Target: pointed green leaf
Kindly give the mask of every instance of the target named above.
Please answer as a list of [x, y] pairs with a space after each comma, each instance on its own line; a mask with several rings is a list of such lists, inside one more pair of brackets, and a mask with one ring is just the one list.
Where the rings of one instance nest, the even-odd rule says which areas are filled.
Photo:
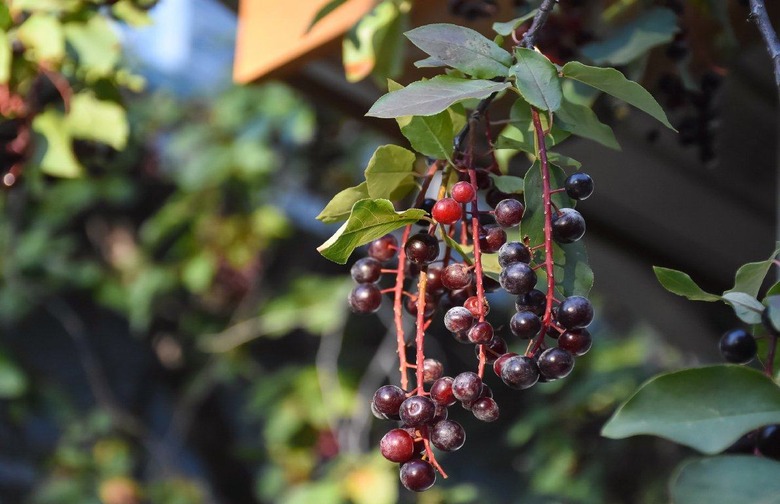
[[601, 122], [593, 111], [584, 105], [580, 105], [564, 100], [561, 107], [556, 113], [557, 120], [555, 124], [560, 128], [573, 134], [581, 137], [593, 140], [605, 146], [616, 150], [620, 150], [619, 144], [611, 127]]
[[519, 194], [523, 192], [524, 186], [524, 182], [523, 178], [514, 176], [504, 175], [496, 175], [491, 173], [490, 176], [494, 183], [494, 186], [501, 192], [509, 194]]
[[336, 194], [316, 218], [325, 223], [333, 223], [342, 221], [347, 219], [354, 204], [358, 201], [369, 198], [367, 183], [364, 182], [357, 186], [345, 189]]
[[[396, 119], [403, 135], [407, 138], [414, 149], [424, 155], [436, 159], [449, 159], [453, 150], [453, 142], [455, 134], [450, 112], [446, 110], [431, 116], [404, 116]], [[399, 84], [389, 80], [388, 90], [392, 92], [404, 88]]]
[[740, 267], [736, 274], [734, 287], [726, 292], [745, 292], [756, 297], [775, 258], [780, 252], [780, 242], [776, 242], [776, 247], [772, 254], [767, 260], [758, 262], [748, 263]]
[[669, 9], [657, 7], [645, 11], [632, 21], [624, 25], [607, 39], [588, 44], [582, 47], [582, 53], [596, 64], [601, 65], [622, 66], [644, 55], [652, 48], [670, 41], [679, 30], [676, 14]]
[[564, 64], [562, 71], [564, 77], [576, 80], [607, 93], [636, 107], [650, 115], [669, 128], [674, 130], [662, 108], [650, 94], [639, 84], [626, 78], [621, 72], [612, 68], [602, 68], [585, 65], [575, 61]]
[[118, 150], [123, 149], [126, 145], [129, 132], [129, 126], [125, 109], [118, 104], [114, 102], [97, 99], [91, 92], [80, 92], [72, 97], [69, 114], [65, 117], [65, 124], [71, 135], [75, 138], [90, 140], [105, 143]]
[[31, 163], [39, 165], [42, 171], [48, 175], [71, 178], [81, 176], [83, 168], [75, 156], [72, 149], [72, 139], [65, 124], [65, 120], [60, 112], [53, 109], [49, 109], [37, 115], [32, 124], [32, 129], [38, 137], [35, 143], [35, 152]]
[[570, 157], [562, 155], [556, 152], [547, 151], [548, 161], [552, 164], [558, 167], [562, 168], [577, 169], [581, 168], [582, 164], [578, 161]]
[[469, 99], [481, 99], [506, 89], [511, 84], [484, 80], [476, 80], [464, 79], [442, 75], [426, 81], [413, 82], [405, 88], [383, 95], [371, 108], [365, 116], [384, 118], [393, 118], [412, 115], [421, 116], [430, 116], [445, 110], [454, 103]]
[[319, 10], [317, 12], [307, 28], [305, 32], [309, 32], [315, 25], [329, 14], [348, 1], [346, 0], [332, 0], [327, 3]]
[[416, 61], [413, 65], [417, 68], [431, 68], [446, 67], [447, 65], [446, 63], [434, 57], [429, 57], [424, 59]]
[[762, 425], [780, 423], [780, 388], [769, 378], [755, 369], [731, 365], [721, 365], [690, 369], [663, 374], [653, 378], [640, 387], [613, 415], [602, 429], [602, 436], [617, 439], [643, 434], [656, 435], [710, 454], [722, 451], [744, 434]]
[[396, 145], [386, 145], [378, 147], [370, 159], [364, 173], [366, 180], [368, 192], [371, 198], [398, 199], [406, 194], [397, 194], [398, 189], [403, 186], [408, 187], [414, 184], [414, 164], [416, 157], [413, 152]]
[[490, 79], [494, 77], [506, 75], [507, 70], [512, 61], [511, 55], [492, 41], [488, 39], [475, 30], [457, 25], [441, 23], [422, 26], [409, 31], [405, 35], [413, 44], [434, 58], [454, 68], [479, 79]]
[[671, 500], [673, 504], [732, 504], [736, 503], [751, 504], [780, 504], [780, 462], [751, 455], [729, 455], [696, 459], [682, 464], [672, 479], [670, 485]]
[[511, 67], [510, 72], [515, 78], [515, 85], [527, 102], [538, 109], [556, 111], [561, 105], [563, 96], [560, 79], [555, 65], [544, 55], [531, 49], [518, 48], [514, 51], [517, 63]]
[[426, 215], [425, 209], [410, 209], [403, 212], [396, 212], [391, 201], [383, 199], [366, 199], [357, 202], [353, 207], [349, 218], [339, 230], [317, 249], [325, 258], [340, 264], [345, 264], [354, 249], [403, 226], [414, 223]]
[[761, 322], [761, 317], [764, 307], [755, 297], [743, 292], [727, 292], [722, 296], [722, 300], [732, 306], [737, 316], [743, 321], [749, 324], [757, 324]]
[[512, 32], [524, 23], [532, 19], [538, 11], [538, 9], [534, 9], [522, 16], [507, 22], [499, 22], [493, 23], [492, 28], [497, 34], [504, 36], [510, 36]]
[[655, 266], [653, 268], [656, 277], [665, 289], [677, 295], [685, 297], [690, 300], [711, 302], [720, 300], [720, 296], [708, 293], [702, 290], [691, 278], [688, 274], [672, 269]]

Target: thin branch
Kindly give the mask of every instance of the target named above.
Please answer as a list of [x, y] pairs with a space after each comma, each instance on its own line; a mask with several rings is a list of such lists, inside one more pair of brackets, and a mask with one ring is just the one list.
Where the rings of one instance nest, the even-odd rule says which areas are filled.
[[764, 40], [770, 56], [773, 62], [775, 79], [779, 92], [780, 90], [780, 39], [777, 34], [772, 25], [763, 0], [750, 0], [750, 17], [756, 24]]
[[536, 15], [535, 15], [530, 28], [526, 31], [521, 40], [523, 47], [532, 48], [535, 46], [537, 36], [549, 17], [553, 10], [557, 0], [543, 0]]

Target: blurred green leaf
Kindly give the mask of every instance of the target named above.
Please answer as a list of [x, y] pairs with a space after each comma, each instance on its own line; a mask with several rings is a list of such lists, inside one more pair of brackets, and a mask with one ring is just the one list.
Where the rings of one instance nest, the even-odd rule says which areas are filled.
[[0, 84], [7, 84], [11, 76], [11, 65], [13, 57], [11, 43], [8, 35], [4, 30], [0, 30]]
[[0, 399], [13, 399], [18, 397], [26, 392], [28, 385], [28, 381], [26, 376], [18, 365], [13, 362], [4, 352], [0, 352]]
[[32, 128], [36, 135], [35, 150], [32, 163], [39, 166], [44, 173], [54, 176], [70, 178], [81, 176], [83, 168], [72, 151], [71, 138], [65, 119], [60, 112], [50, 108], [34, 117]]
[[[65, 38], [62, 25], [55, 16], [36, 12], [20, 25], [16, 35], [24, 45], [33, 60], [40, 62], [60, 62], [65, 54]], [[18, 5], [13, 6], [17, 8], [22, 8]]]
[[695, 459], [682, 464], [677, 470], [670, 483], [670, 491], [673, 504], [732, 504], [737, 502], [747, 504], [779, 504], [780, 500], [780, 462], [751, 455], [730, 455]]
[[[342, 51], [345, 76], [349, 82], [356, 82], [362, 80], [373, 72], [378, 62], [379, 51], [385, 43], [397, 46], [400, 39], [400, 30], [398, 24], [400, 13], [398, 6], [391, 0], [383, 0], [371, 12], [363, 16], [344, 38]], [[384, 54], [391, 59], [383, 61], [386, 71], [398, 66], [391, 58], [399, 51], [394, 51], [391, 55]]]
[[324, 6], [319, 9], [310, 23], [305, 32], [309, 32], [317, 23], [346, 2], [348, 0], [329, 0]]
[[105, 17], [100, 15], [93, 15], [85, 22], [69, 22], [64, 25], [64, 32], [67, 43], [75, 50], [79, 65], [86, 74], [88, 80], [109, 76], [119, 62], [121, 55], [121, 46], [116, 32]]
[[109, 101], [99, 100], [90, 92], [82, 92], [74, 95], [71, 100], [71, 110], [65, 118], [65, 126], [72, 137], [82, 139], [97, 141], [107, 144], [118, 150], [122, 149], [126, 146], [129, 130], [125, 109], [118, 104]]
[[129, 25], [135, 27], [147, 26], [153, 23], [152, 22], [151, 18], [147, 12], [135, 6], [132, 0], [120, 0], [110, 7], [112, 14]]

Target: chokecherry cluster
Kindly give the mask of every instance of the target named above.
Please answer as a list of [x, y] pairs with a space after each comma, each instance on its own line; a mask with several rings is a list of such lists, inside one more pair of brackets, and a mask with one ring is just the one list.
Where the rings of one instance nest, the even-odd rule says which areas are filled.
[[[440, 187], [437, 199], [425, 198], [426, 183], [416, 205], [429, 215], [417, 223], [426, 227], [416, 233], [407, 225], [400, 239], [388, 234], [368, 244], [368, 256], [355, 262], [350, 272], [356, 284], [348, 299], [354, 313], [373, 313], [379, 309], [384, 294], [392, 294], [396, 318], [403, 308], [417, 320], [416, 355], [413, 364], [406, 361], [407, 342], [403, 334], [399, 335], [401, 386], [383, 385], [374, 394], [371, 407], [375, 417], [400, 423], [381, 438], [380, 449], [385, 458], [400, 465], [400, 480], [409, 491], [424, 491], [434, 484], [437, 472], [446, 477], [432, 449], [450, 453], [464, 446], [466, 435], [462, 424], [449, 418], [449, 407], [458, 403], [480, 421], [491, 422], [499, 418], [499, 407], [484, 376], [484, 368], [490, 364], [498, 378], [511, 389], [522, 389], [568, 376], [574, 368], [575, 357], [583, 355], [591, 348], [591, 336], [587, 328], [595, 316], [590, 302], [580, 295], [561, 298], [551, 277], [545, 291], [537, 289], [537, 270], [553, 271], [552, 240], [563, 245], [580, 240], [585, 232], [585, 220], [574, 208], [559, 208], [550, 202], [547, 225], [550, 242], [532, 245], [527, 236], [520, 241], [507, 241], [507, 229], [520, 226], [526, 208], [517, 195], [500, 192], [484, 170], [466, 167], [458, 170], [460, 181]], [[457, 343], [474, 345], [478, 369], [446, 377], [441, 361], [424, 357], [423, 342], [436, 311], [442, 312], [444, 325]], [[508, 322], [509, 331], [523, 348], [515, 352], [486, 318], [490, 308], [485, 292], [501, 289], [516, 297], [516, 312]], [[565, 192], [572, 200], [584, 200], [593, 193], [593, 181], [586, 173], [578, 172], [569, 176], [562, 187], [548, 193]], [[483, 272], [482, 254], [498, 254], [498, 283]], [[384, 273], [394, 274], [395, 286], [383, 290], [377, 285]], [[415, 371], [416, 386], [408, 386], [407, 370]], [[493, 210], [479, 211], [480, 198], [489, 203]], [[428, 175], [442, 169], [444, 181], [448, 180], [444, 167], [434, 165]], [[462, 252], [470, 246], [472, 254]]]

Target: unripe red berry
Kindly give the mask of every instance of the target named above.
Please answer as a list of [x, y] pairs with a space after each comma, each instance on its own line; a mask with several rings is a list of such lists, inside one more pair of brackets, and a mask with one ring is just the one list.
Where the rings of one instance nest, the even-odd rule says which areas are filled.
[[476, 195], [476, 192], [473, 186], [468, 182], [464, 181], [460, 181], [453, 185], [451, 192], [453, 198], [456, 202], [464, 204], [473, 201]]
[[462, 210], [460, 204], [452, 198], [443, 198], [436, 202], [432, 210], [432, 215], [433, 219], [442, 224], [448, 225], [456, 222], [462, 217]]

